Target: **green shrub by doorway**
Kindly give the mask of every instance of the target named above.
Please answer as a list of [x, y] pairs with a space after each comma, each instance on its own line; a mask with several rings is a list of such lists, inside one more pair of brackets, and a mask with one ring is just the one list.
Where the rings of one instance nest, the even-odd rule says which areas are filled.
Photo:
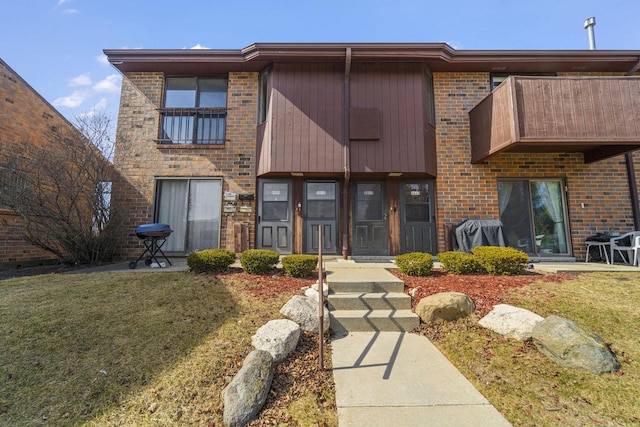
[[408, 275], [415, 276], [426, 276], [432, 274], [433, 262], [432, 254], [419, 252], [413, 252], [395, 256], [395, 262], [401, 272]]

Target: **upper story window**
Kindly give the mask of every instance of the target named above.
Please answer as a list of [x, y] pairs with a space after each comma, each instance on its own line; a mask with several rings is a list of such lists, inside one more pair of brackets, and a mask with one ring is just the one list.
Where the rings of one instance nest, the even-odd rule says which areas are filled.
[[267, 118], [268, 96], [267, 92], [268, 86], [268, 69], [260, 73], [258, 83], [259, 88], [258, 105], [258, 124], [261, 124], [265, 122]]
[[425, 72], [426, 84], [426, 107], [427, 121], [431, 126], [435, 127], [435, 109], [434, 88], [433, 77], [430, 71]]
[[517, 73], [513, 74], [490, 74], [491, 91], [495, 90], [495, 89], [511, 75], [526, 76], [556, 76], [556, 73]]
[[197, 144], [224, 145], [226, 132], [227, 96], [228, 79], [224, 77], [170, 77], [165, 80], [164, 108], [161, 110], [162, 126], [159, 142], [167, 144]]

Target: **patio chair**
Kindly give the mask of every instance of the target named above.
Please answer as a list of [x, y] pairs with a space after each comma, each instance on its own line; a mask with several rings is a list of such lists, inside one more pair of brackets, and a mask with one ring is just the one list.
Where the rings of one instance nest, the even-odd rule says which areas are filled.
[[640, 266], [640, 258], [639, 254], [640, 250], [640, 236], [636, 236], [634, 240], [633, 251], [634, 249], [634, 254], [633, 265], [637, 265]]
[[630, 252], [633, 251], [633, 264], [635, 265], [638, 261], [638, 252], [640, 249], [637, 238], [640, 237], [640, 231], [632, 231], [634, 232], [625, 233], [619, 236], [610, 238], [610, 260], [613, 265], [614, 261], [614, 257], [615, 251], [618, 251], [624, 263], [628, 263], [627, 259], [622, 251], [626, 251], [630, 261], [631, 261]]

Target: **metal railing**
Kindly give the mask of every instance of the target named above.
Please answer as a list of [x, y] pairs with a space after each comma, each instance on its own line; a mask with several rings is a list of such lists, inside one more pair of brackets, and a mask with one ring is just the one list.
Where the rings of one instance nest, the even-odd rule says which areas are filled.
[[158, 140], [159, 144], [169, 144], [224, 145], [226, 133], [226, 122], [227, 108], [165, 108], [159, 110], [161, 114], [161, 125], [160, 136]]
[[322, 227], [318, 225], [318, 303], [318, 310], [319, 320], [318, 325], [319, 330], [318, 333], [319, 359], [320, 369], [325, 369], [324, 362], [324, 290], [323, 288], [325, 277], [323, 265], [322, 242]]

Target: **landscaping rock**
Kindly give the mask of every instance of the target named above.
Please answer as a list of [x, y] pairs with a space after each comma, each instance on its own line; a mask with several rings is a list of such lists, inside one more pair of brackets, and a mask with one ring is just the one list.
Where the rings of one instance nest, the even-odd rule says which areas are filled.
[[231, 427], [243, 426], [253, 419], [264, 405], [272, 383], [274, 372], [273, 358], [268, 352], [261, 350], [254, 350], [246, 357], [240, 370], [227, 387], [222, 392], [224, 406], [223, 421]]
[[463, 293], [453, 292], [445, 292], [428, 296], [420, 300], [415, 310], [424, 323], [432, 323], [455, 320], [466, 316], [472, 313], [475, 309], [475, 305], [471, 299]]
[[480, 320], [479, 324], [484, 327], [512, 339], [523, 341], [531, 339], [534, 326], [545, 319], [544, 318], [528, 310], [505, 304], [499, 304], [494, 306], [493, 310]]
[[[306, 289], [305, 292], [305, 296], [306, 296], [311, 300], [313, 300], [317, 305], [319, 297], [319, 293], [317, 283], [311, 287]], [[326, 297], [328, 294], [328, 287], [325, 283], [323, 286], [323, 295]]]
[[601, 337], [580, 327], [574, 321], [558, 316], [549, 316], [533, 328], [532, 339], [538, 350], [560, 365], [585, 370], [597, 374], [608, 372], [617, 372], [620, 368], [620, 363]]
[[279, 319], [270, 321], [258, 329], [256, 333], [252, 336], [252, 344], [256, 349], [266, 351], [270, 353], [275, 363], [280, 363], [296, 348], [300, 335], [301, 329], [299, 325], [293, 321], [285, 319]]
[[[318, 302], [309, 298], [304, 296], [296, 295], [291, 298], [280, 310], [281, 314], [299, 324], [302, 330], [314, 333], [318, 332], [319, 319], [318, 310]], [[323, 321], [324, 331], [328, 330], [329, 326], [329, 313], [325, 306]]]

